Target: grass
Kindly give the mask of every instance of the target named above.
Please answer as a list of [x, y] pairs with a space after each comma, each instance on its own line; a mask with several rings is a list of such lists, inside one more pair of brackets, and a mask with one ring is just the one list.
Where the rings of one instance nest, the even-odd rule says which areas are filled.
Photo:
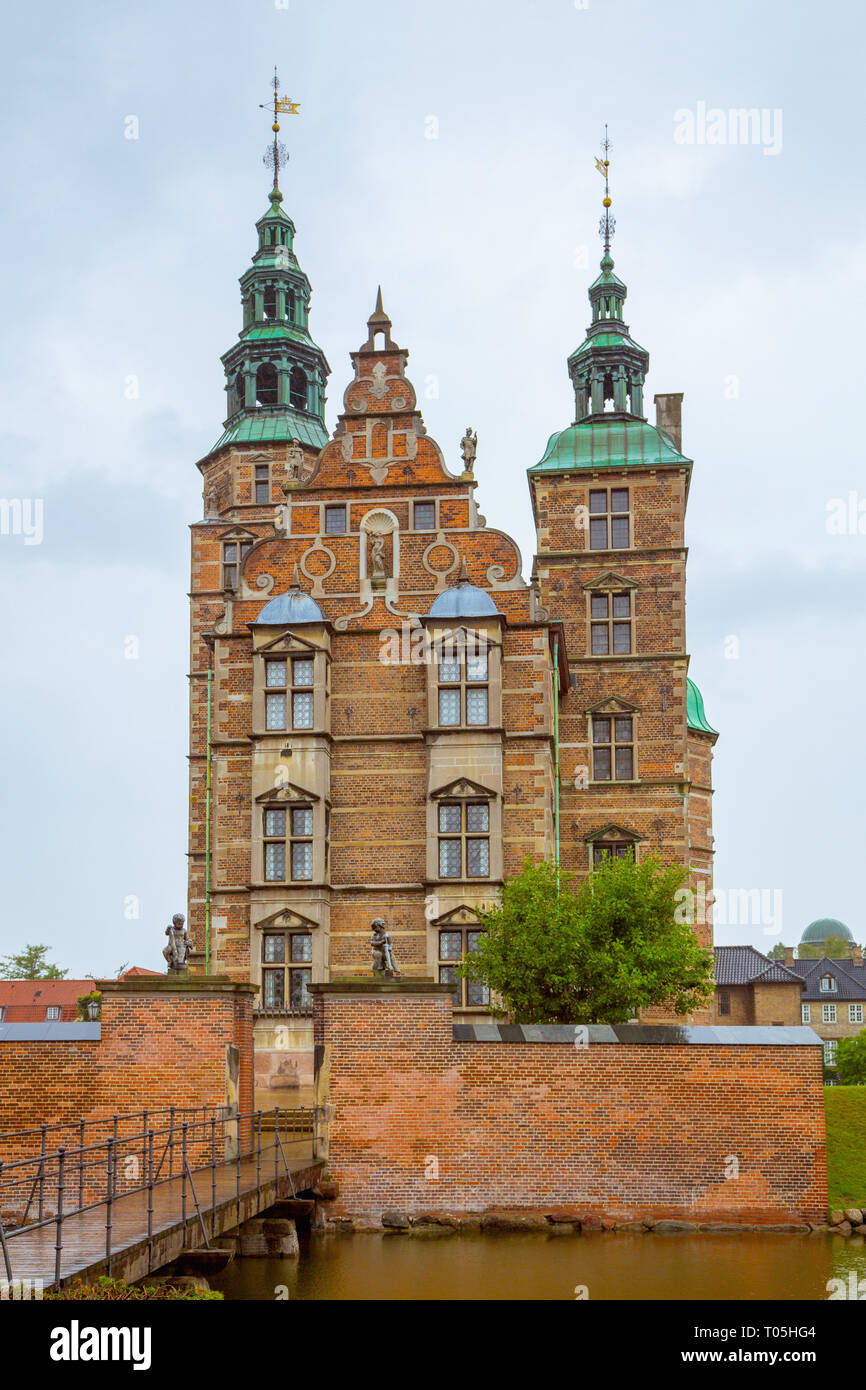
[[866, 1201], [866, 1086], [836, 1086], [824, 1088], [827, 1140], [828, 1190], [830, 1208], [861, 1207]]

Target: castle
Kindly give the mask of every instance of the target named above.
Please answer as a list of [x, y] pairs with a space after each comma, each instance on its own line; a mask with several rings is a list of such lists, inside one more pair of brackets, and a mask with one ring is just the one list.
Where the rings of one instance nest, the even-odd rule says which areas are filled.
[[[192, 525], [189, 908], [193, 968], [258, 983], [257, 1045], [265, 1058], [274, 1027], [289, 1031], [300, 1054], [309, 1051], [309, 983], [370, 968], [370, 919], [385, 918], [402, 974], [453, 982], [457, 1021], [483, 1022], [487, 993], [457, 977], [456, 962], [472, 946], [482, 910], [528, 856], [558, 858], [564, 868], [585, 876], [603, 856], [649, 853], [686, 865], [712, 901], [711, 760], [716, 737], [687, 669], [684, 520], [693, 463], [681, 450], [681, 395], [657, 395], [655, 424], [644, 416], [648, 356], [623, 321], [626, 286], [614, 270], [605, 161], [604, 256], [589, 293], [591, 324], [567, 364], [575, 395], [575, 422], [555, 431], [527, 473], [538, 548], [528, 579], [514, 540], [488, 524], [478, 508], [475, 435], [467, 429], [458, 464], [429, 436], [379, 292], [332, 435], [325, 426], [326, 357], [309, 332], [310, 284], [295, 254], [295, 232], [276, 175], [252, 263], [240, 279], [243, 327], [223, 359], [228, 410], [222, 434], [200, 463], [204, 516]], [[262, 1085], [304, 1082], [283, 1055]], [[698, 921], [695, 932], [709, 946], [712, 927]]]

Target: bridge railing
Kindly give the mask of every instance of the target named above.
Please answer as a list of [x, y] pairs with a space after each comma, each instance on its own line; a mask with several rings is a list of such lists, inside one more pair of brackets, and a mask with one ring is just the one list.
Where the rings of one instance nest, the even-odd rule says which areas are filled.
[[[40, 1147], [30, 1155], [0, 1162], [0, 1277], [13, 1281], [11, 1254], [15, 1238], [51, 1224], [55, 1229], [55, 1283], [60, 1279], [64, 1223], [73, 1216], [102, 1207], [105, 1211], [105, 1256], [111, 1266], [113, 1209], [118, 1198], [146, 1193], [146, 1233], [149, 1241], [153, 1236], [155, 1189], [178, 1180], [169, 1209], [159, 1212], [162, 1226], [178, 1218], [186, 1224], [191, 1197], [206, 1245], [211, 1242], [203, 1215], [217, 1206], [217, 1170], [233, 1167], [236, 1174], [236, 1196], [240, 1213], [243, 1162], [255, 1158], [255, 1186], [286, 1174], [294, 1191], [288, 1158], [301, 1156], [292, 1147], [306, 1143], [316, 1156], [321, 1109], [314, 1107], [239, 1112], [228, 1106], [173, 1107], [68, 1124], [46, 1125], [0, 1135], [0, 1153], [18, 1153], [26, 1140]], [[71, 1129], [80, 1142], [52, 1147], [48, 1141], [48, 1134]], [[88, 1142], [88, 1131], [108, 1129], [107, 1135]], [[168, 1116], [168, 1123], [154, 1127], [152, 1120]]]

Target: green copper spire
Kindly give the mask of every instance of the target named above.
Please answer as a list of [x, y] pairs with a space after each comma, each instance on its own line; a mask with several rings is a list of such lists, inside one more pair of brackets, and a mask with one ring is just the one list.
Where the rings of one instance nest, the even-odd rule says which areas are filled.
[[265, 155], [265, 163], [273, 168], [274, 182], [269, 197], [269, 208], [256, 224], [259, 244], [250, 266], [240, 278], [243, 319], [238, 342], [221, 358], [226, 376], [227, 412], [224, 432], [214, 449], [238, 442], [297, 441], [321, 449], [329, 437], [324, 422], [325, 386], [330, 369], [322, 351], [311, 338], [308, 325], [311, 285], [299, 264], [294, 249], [295, 225], [282, 207], [283, 195], [279, 187], [279, 173], [289, 157], [277, 138], [279, 130], [278, 114], [283, 111], [296, 112], [297, 104], [278, 96], [279, 83], [275, 72], [273, 108], [273, 146]]
[[574, 386], [576, 402], [576, 420], [611, 414], [620, 419], [632, 418], [643, 420], [643, 388], [649, 361], [649, 354], [633, 340], [623, 319], [624, 302], [627, 294], [626, 284], [615, 274], [610, 247], [615, 228], [609, 187], [610, 145], [606, 128], [602, 145], [603, 159], [596, 158], [596, 167], [605, 179], [604, 209], [599, 227], [604, 249], [599, 275], [589, 288], [592, 321], [583, 344], [568, 358], [568, 370]]

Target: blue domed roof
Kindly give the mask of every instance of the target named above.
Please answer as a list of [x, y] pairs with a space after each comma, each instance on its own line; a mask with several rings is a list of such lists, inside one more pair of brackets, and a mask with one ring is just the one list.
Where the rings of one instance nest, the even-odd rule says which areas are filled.
[[287, 591], [271, 599], [261, 611], [255, 621], [255, 625], [284, 625], [291, 626], [314, 623], [323, 623], [325, 618], [318, 604], [294, 583]]
[[801, 943], [822, 943], [832, 937], [836, 937], [848, 941], [854, 942], [854, 935], [847, 926], [837, 919], [818, 919], [807, 926], [801, 938]]
[[467, 579], [462, 577], [455, 586], [445, 590], [434, 599], [429, 611], [429, 617], [455, 619], [494, 616], [498, 616], [498, 611], [489, 593], [474, 585]]

